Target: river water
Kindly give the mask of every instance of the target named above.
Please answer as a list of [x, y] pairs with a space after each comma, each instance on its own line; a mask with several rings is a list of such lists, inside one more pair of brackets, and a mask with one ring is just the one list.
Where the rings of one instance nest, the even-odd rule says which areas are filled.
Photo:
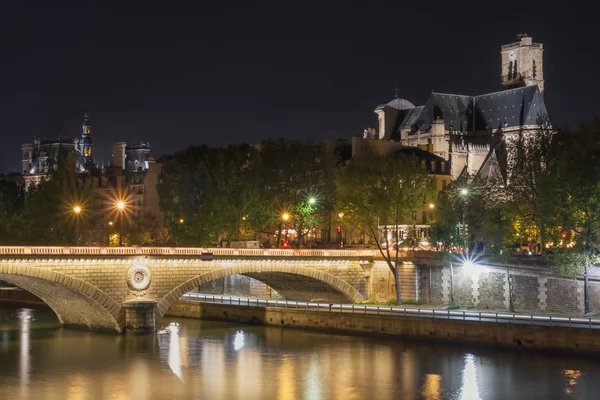
[[321, 333], [271, 327], [262, 327], [184, 319], [165, 319], [161, 330], [155, 334], [122, 336], [61, 329], [51, 311], [44, 309], [12, 308], [0, 305], [0, 399], [115, 399], [282, 399], [521, 399], [600, 398], [600, 361], [593, 359], [555, 356], [427, 343]]

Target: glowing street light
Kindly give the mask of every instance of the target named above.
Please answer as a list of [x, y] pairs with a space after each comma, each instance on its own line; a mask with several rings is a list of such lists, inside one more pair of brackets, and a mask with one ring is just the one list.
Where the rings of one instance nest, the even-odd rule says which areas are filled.
[[434, 209], [435, 208], [435, 204], [431, 203], [427, 206], [431, 209]]
[[79, 216], [82, 211], [82, 210], [81, 206], [77, 205], [76, 204], [73, 208], [73, 211], [75, 215], [76, 221], [76, 244], [79, 245]]
[[309, 204], [313, 205], [317, 202], [316, 201], [315, 197], [310, 197], [308, 201]]
[[180, 220], [179, 218], [179, 223], [182, 224], [184, 223], [184, 219], [182, 217]]
[[[286, 222], [285, 230], [285, 234], [284, 239], [286, 245], [287, 245], [288, 239], [288, 232], [287, 221], [289, 220], [290, 216], [287, 212], [282, 214], [282, 220]], [[280, 239], [280, 236], [279, 237]]]
[[464, 201], [463, 200], [462, 215], [462, 225], [463, 247], [463, 252], [467, 252], [466, 234], [465, 213], [465, 205], [466, 199], [469, 194], [469, 192], [468, 188], [463, 188], [459, 191], [462, 196]]
[[115, 205], [119, 214], [120, 218], [120, 224], [119, 243], [119, 247], [122, 247], [123, 226], [123, 213], [125, 209], [126, 205], [125, 205], [124, 201], [120, 200], [118, 201], [117, 201]]

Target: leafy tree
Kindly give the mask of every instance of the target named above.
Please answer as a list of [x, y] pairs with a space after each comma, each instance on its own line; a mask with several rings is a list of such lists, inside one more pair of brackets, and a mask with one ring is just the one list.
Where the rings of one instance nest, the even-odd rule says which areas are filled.
[[163, 169], [161, 179], [157, 187], [160, 205], [165, 217], [165, 222], [174, 241], [179, 244], [190, 245], [200, 245], [213, 244], [222, 240], [232, 240], [238, 238], [250, 210], [255, 209], [258, 199], [256, 193], [259, 189], [253, 170], [250, 166], [250, 159], [257, 153], [249, 145], [244, 144], [237, 146], [229, 146], [225, 148], [213, 149], [203, 146], [192, 146], [175, 154], [173, 161]]
[[256, 229], [269, 234], [278, 233], [277, 243], [281, 243], [282, 219], [282, 213], [288, 213], [290, 217], [286, 224], [289, 227], [295, 229], [298, 234], [297, 246], [301, 248], [305, 235], [323, 225], [333, 210], [335, 203], [335, 177], [337, 173], [337, 156], [323, 144], [316, 145], [309, 142], [280, 139], [268, 139], [260, 143], [256, 166], [261, 175], [261, 202], [263, 206], [254, 220], [262, 225]]
[[550, 167], [555, 162], [557, 149], [556, 131], [550, 127], [548, 123], [542, 122], [540, 129], [532, 132], [519, 132], [516, 138], [509, 140], [507, 145], [508, 155], [508, 176], [506, 188], [506, 200], [510, 203], [509, 206], [520, 219], [521, 223], [527, 226], [533, 226], [537, 228], [528, 230], [538, 232], [541, 251], [543, 252], [545, 244], [545, 237], [548, 215], [540, 210], [538, 199], [542, 185], [547, 184], [550, 173]]
[[[395, 281], [397, 303], [401, 304], [401, 291], [398, 272], [399, 246], [395, 246], [395, 254], [391, 255], [389, 242], [385, 246], [380, 243], [386, 241], [390, 233], [398, 240], [399, 236], [399, 225], [408, 222], [415, 211], [425, 208], [429, 201], [435, 197], [435, 184], [433, 178], [421, 166], [419, 160], [415, 157], [400, 154], [395, 156], [387, 157], [373, 157], [348, 165], [337, 180], [338, 198], [339, 207], [344, 211], [344, 218], [348, 218], [354, 225], [365, 230], [375, 242], [378, 249], [386, 261]], [[390, 226], [393, 232], [389, 232]]]
[[600, 118], [591, 123], [582, 125], [576, 132], [563, 131], [558, 138], [560, 151], [556, 160], [550, 167], [550, 174], [543, 184], [538, 201], [540, 210], [547, 216], [553, 228], [549, 229], [555, 247], [548, 256], [551, 263], [558, 272], [570, 275], [584, 275], [585, 283], [585, 312], [589, 314], [589, 299], [587, 269], [599, 261], [598, 248], [600, 241], [600, 165], [595, 161], [600, 159]]

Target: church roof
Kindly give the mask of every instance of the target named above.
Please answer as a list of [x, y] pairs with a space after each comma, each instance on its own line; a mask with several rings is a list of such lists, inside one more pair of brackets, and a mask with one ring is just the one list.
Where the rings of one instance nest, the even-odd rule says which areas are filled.
[[516, 127], [526, 125], [539, 125], [548, 120], [548, 114], [541, 93], [536, 85], [502, 91], [475, 96], [439, 93], [432, 93], [425, 105], [410, 110], [400, 124], [400, 128], [408, 128], [413, 132], [423, 132], [431, 129], [431, 124], [438, 118], [444, 121], [446, 130], [452, 130], [456, 132], [478, 132], [506, 127]]

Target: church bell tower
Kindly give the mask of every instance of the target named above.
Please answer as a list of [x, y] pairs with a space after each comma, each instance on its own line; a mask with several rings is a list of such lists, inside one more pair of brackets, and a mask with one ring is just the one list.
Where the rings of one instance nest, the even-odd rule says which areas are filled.
[[501, 81], [504, 89], [508, 89], [520, 87], [537, 85], [542, 95], [544, 94], [543, 55], [543, 44], [539, 43], [533, 43], [532, 38], [523, 33], [517, 36], [518, 42], [513, 43], [502, 46], [501, 51], [501, 60], [502, 66]]
[[93, 145], [91, 135], [91, 126], [89, 122], [89, 117], [86, 112], [84, 115], [84, 120], [82, 126], [81, 136], [80, 141], [80, 147], [82, 162], [80, 163], [84, 166], [91, 164], [93, 164], [92, 153], [92, 147]]

